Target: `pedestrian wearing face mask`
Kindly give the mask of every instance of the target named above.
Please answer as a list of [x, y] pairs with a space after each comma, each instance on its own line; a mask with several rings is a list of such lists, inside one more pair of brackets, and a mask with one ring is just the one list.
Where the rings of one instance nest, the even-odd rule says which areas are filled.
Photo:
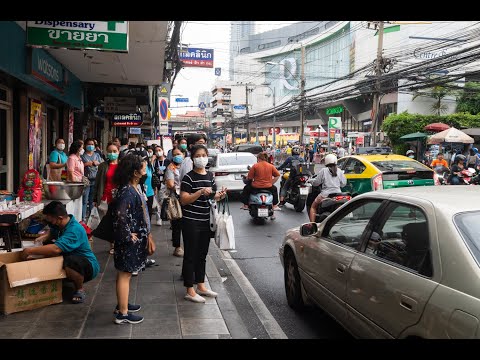
[[[157, 187], [157, 198], [158, 204], [162, 204], [163, 200], [165, 196], [165, 181], [164, 177], [167, 167], [170, 165], [171, 161], [166, 158], [162, 147], [157, 145], [154, 150], [156, 151], [154, 153], [155, 159], [153, 163], [153, 168], [156, 174], [159, 178], [161, 183], [159, 187]], [[160, 215], [160, 211], [158, 208], [155, 215], [156, 217], [156, 225], [161, 226], [162, 222]]]
[[[187, 142], [189, 150], [191, 151], [191, 148], [195, 145], [202, 145], [206, 146], [207, 142], [207, 139], [205, 135], [201, 134], [193, 134], [188, 137]], [[193, 162], [191, 156], [185, 156], [185, 159], [182, 164], [180, 170], [180, 179], [183, 179], [184, 176], [193, 169]], [[180, 144], [181, 149], [183, 149], [184, 148], [183, 141], [181, 141]]]
[[90, 180], [90, 185], [86, 187], [83, 196], [83, 201], [82, 218], [85, 223], [87, 220], [87, 206], [88, 208], [88, 213], [90, 213], [93, 207], [93, 190], [95, 186], [95, 181], [98, 169], [98, 167], [103, 161], [102, 157], [95, 151], [95, 145], [93, 139], [89, 138], [85, 142], [86, 151], [81, 157], [84, 164], [85, 172], [85, 176]]
[[79, 140], [75, 140], [71, 145], [69, 151], [69, 157], [67, 161], [67, 181], [72, 182], [82, 182], [84, 174], [84, 164], [81, 157], [84, 154], [83, 141]]
[[68, 157], [64, 150], [65, 150], [65, 140], [59, 137], [56, 141], [56, 146], [54, 150], [50, 154], [49, 159], [49, 163], [47, 167], [47, 179], [53, 181], [62, 181], [62, 173], [64, 173], [64, 181], [66, 178], [66, 170]]
[[[166, 189], [165, 196], [169, 196], [173, 191], [178, 196], [180, 195], [180, 191], [181, 183], [179, 175], [179, 170], [184, 159], [183, 154], [181, 150], [177, 148], [172, 148], [172, 162], [168, 166], [165, 173], [165, 181]], [[182, 218], [175, 220], [171, 220], [172, 236], [172, 244], [175, 249], [172, 255], [179, 257], [183, 257], [184, 252], [181, 246]]]
[[[191, 156], [194, 168], [184, 176], [181, 183], [180, 202], [182, 206], [182, 233], [184, 244], [184, 253], [182, 273], [187, 292], [185, 296], [185, 300], [200, 303], [205, 303], [205, 298], [201, 296], [217, 297], [217, 293], [207, 288], [204, 282], [205, 274], [206, 258], [212, 233], [210, 229], [210, 212], [209, 199], [219, 200], [225, 197], [227, 189], [223, 188], [218, 192], [212, 172], [207, 172], [205, 168], [208, 163], [208, 149], [203, 145], [196, 145], [191, 148]], [[197, 288], [192, 287], [195, 281], [197, 284]]]
[[[105, 214], [105, 210], [113, 199], [114, 191], [116, 188], [113, 181], [114, 174], [118, 166], [119, 150], [115, 144], [111, 143], [107, 146], [107, 160], [99, 165], [95, 181], [93, 192], [94, 207], [95, 205], [99, 211], [99, 214], [102, 218]], [[114, 254], [113, 245], [113, 238], [111, 243], [110, 254]]]

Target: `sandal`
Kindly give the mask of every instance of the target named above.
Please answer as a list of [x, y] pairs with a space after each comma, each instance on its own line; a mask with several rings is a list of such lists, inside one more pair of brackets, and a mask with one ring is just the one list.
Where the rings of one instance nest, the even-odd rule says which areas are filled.
[[72, 299], [72, 303], [76, 304], [81, 303], [83, 303], [86, 297], [86, 292], [83, 290], [77, 290], [73, 295]]

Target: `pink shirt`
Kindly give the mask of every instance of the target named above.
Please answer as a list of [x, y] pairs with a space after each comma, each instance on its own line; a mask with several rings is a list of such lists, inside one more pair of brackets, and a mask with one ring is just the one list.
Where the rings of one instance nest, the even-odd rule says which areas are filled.
[[70, 155], [67, 161], [67, 169], [68, 173], [73, 171], [73, 180], [77, 182], [82, 182], [82, 178], [84, 174], [84, 164], [80, 157], [75, 154], [71, 154], [73, 155]]

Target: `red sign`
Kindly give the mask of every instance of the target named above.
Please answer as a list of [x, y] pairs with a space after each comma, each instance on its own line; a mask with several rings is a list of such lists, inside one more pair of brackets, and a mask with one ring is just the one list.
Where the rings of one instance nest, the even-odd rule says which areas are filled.
[[[275, 128], [275, 133], [278, 135], [280, 132], [280, 128], [278, 127]], [[272, 135], [273, 135], [273, 128], [270, 128], [269, 130], [269, 134]]]
[[360, 136], [356, 138], [356, 144], [359, 145], [363, 145], [364, 143], [364, 137], [362, 136]]

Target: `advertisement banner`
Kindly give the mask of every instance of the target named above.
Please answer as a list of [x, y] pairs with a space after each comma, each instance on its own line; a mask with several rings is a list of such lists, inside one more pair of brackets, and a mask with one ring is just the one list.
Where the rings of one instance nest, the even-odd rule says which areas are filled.
[[30, 57], [29, 62], [29, 71], [31, 75], [32, 75], [41, 81], [51, 86], [57, 90], [63, 93], [64, 83], [64, 69], [62, 65], [46, 52], [40, 49], [35, 48], [31, 48], [29, 54]]
[[128, 52], [128, 21], [63, 21], [27, 21], [27, 45], [47, 47], [57, 47], [71, 49], [90, 49], [108, 51]]
[[42, 112], [41, 110], [42, 106], [41, 102], [40, 102], [31, 98], [30, 103], [29, 133], [29, 169], [34, 169], [38, 171], [40, 168], [41, 153], [42, 137]]
[[214, 49], [190, 48], [185, 49], [187, 50], [180, 51], [179, 55], [180, 59], [185, 67], [200, 67], [213, 68], [214, 53]]
[[329, 143], [332, 145], [334, 145], [335, 141], [336, 130], [334, 129], [329, 129]]
[[70, 110], [69, 113], [69, 121], [68, 140], [68, 145], [67, 149], [69, 149], [71, 144], [73, 143], [74, 122], [74, 114], [73, 110]]
[[114, 114], [111, 123], [112, 121], [112, 126], [119, 127], [139, 127], [143, 122], [143, 114], [141, 113], [134, 113], [130, 114]]

